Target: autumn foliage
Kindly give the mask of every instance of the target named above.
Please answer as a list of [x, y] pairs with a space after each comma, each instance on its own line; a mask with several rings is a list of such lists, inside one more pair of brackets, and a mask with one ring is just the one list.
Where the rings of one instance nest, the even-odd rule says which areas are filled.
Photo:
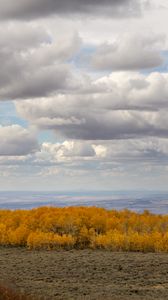
[[155, 215], [145, 211], [141, 214], [125, 210], [121, 211], [111, 210], [106, 210], [102, 208], [90, 207], [69, 207], [65, 208], [45, 207], [29, 210], [0, 210], [0, 246], [23, 246], [29, 249], [74, 249], [88, 248], [97, 249], [105, 249], [113, 251], [132, 251], [155, 252], [168, 252], [168, 215]]

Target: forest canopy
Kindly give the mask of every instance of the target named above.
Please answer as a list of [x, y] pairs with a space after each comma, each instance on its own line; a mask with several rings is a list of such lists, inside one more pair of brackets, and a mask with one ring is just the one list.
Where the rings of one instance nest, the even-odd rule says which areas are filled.
[[0, 246], [21, 246], [30, 249], [46, 249], [50, 250], [55, 249], [82, 249], [86, 248], [99, 249], [105, 249], [113, 251], [131, 251], [154, 252], [168, 252], [168, 215], [156, 215], [146, 211], [142, 213], [138, 213], [127, 210], [118, 211], [116, 210], [107, 210], [102, 208], [92, 207], [68, 207], [64, 208], [48, 207], [42, 207], [30, 210], [0, 210]]

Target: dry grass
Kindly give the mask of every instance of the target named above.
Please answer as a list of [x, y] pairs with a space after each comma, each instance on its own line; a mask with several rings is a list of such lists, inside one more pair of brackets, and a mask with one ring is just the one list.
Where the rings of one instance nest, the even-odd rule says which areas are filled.
[[[5, 283], [10, 282], [14, 284], [15, 289], [7, 288], [5, 291], [2, 285], [0, 292], [2, 296], [0, 300], [29, 300], [30, 295], [33, 299], [60, 300], [168, 300], [168, 254], [160, 253], [130, 253], [90, 250], [52, 251], [32, 251], [21, 248], [0, 248], [0, 278], [3, 278]], [[19, 295], [15, 291], [22, 291], [23, 295]]]

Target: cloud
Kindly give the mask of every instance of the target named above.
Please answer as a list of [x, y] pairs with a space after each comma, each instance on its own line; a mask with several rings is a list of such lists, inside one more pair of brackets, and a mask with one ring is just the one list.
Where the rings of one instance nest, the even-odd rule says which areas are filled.
[[137, 73], [129, 73], [125, 72], [112, 74], [93, 81], [86, 81], [83, 87], [72, 94], [61, 94], [57, 96], [48, 98], [40, 98], [35, 100], [17, 101], [15, 103], [18, 114], [34, 125], [42, 130], [47, 129], [53, 130], [57, 136], [65, 137], [70, 139], [99, 140], [126, 139], [149, 136], [168, 137], [167, 107], [168, 93], [168, 74], [154, 73], [148, 75], [144, 75]]
[[73, 163], [79, 164], [82, 162], [89, 162], [92, 168], [91, 162], [96, 161], [98, 166], [103, 169], [103, 163], [110, 164], [120, 164], [123, 162], [135, 163], [137, 160], [142, 162], [149, 161], [155, 164], [161, 163], [161, 161], [165, 162], [168, 157], [168, 142], [166, 138], [162, 138], [148, 137], [149, 138], [122, 140], [114, 140], [108, 141], [100, 140], [94, 141], [72, 140], [68, 140], [61, 143], [43, 143], [41, 146], [41, 151], [35, 154], [35, 162], [43, 164], [48, 161], [48, 166], [51, 162], [51, 165], [56, 164], [73, 167]]
[[[79, 50], [81, 46], [81, 39], [77, 34], [73, 34], [72, 36], [56, 40], [43, 29], [40, 29], [36, 26], [23, 24], [22, 31], [20, 29], [18, 24], [8, 25], [6, 29], [6, 33], [3, 32], [0, 42], [0, 62], [1, 66], [0, 83], [0, 100], [21, 98], [22, 99], [33, 97], [32, 98], [44, 96], [55, 93], [64, 89], [72, 88], [71, 83], [73, 80], [73, 73], [72, 68], [68, 62]], [[0, 33], [3, 31], [1, 28]]]
[[159, 66], [163, 63], [163, 59], [160, 53], [163, 46], [164, 38], [163, 36], [145, 36], [135, 35], [131, 36], [129, 35], [125, 35], [115, 40], [111, 43], [105, 43], [98, 47], [92, 57], [91, 63], [94, 68], [98, 70], [111, 70], [115, 71], [126, 70], [132, 70], [132, 71], [136, 70], [152, 68]]
[[104, 153], [103, 160], [110, 163], [114, 161], [119, 163], [131, 163], [133, 164], [138, 162], [141, 163], [145, 163], [156, 164], [163, 164], [167, 163], [168, 153], [168, 142], [167, 138], [149, 137], [138, 139], [121, 140], [103, 141], [97, 141], [94, 147], [102, 147], [105, 149]]
[[81, 14], [103, 15], [105, 14], [114, 17], [128, 16], [137, 15], [141, 9], [143, 5], [146, 5], [148, 1], [136, 0], [107, 0], [103, 1], [97, 0], [96, 1], [90, 0], [68, 0], [70, 1], [64, 0], [61, 1], [57, 0], [47, 0], [49, 1], [41, 0], [18, 0], [12, 4], [10, 0], [6, 0], [0, 4], [0, 19], [31, 19], [43, 17], [51, 15]]
[[[69, 34], [61, 38], [34, 23], [22, 25], [22, 30], [20, 29], [21, 23], [10, 23], [0, 30], [1, 37], [0, 40], [0, 62], [1, 66], [0, 81], [0, 101], [4, 100], [25, 99], [53, 96], [59, 93], [66, 94], [77, 93], [75, 94], [88, 93], [89, 88], [94, 90], [93, 81], [88, 74], [84, 74], [76, 64], [75, 59], [85, 46], [78, 33]], [[97, 69], [105, 70], [106, 69], [120, 70], [125, 69], [133, 70], [147, 68], [161, 64], [162, 60], [160, 53], [164, 38], [161, 36], [152, 36], [149, 38], [145, 36], [138, 37], [126, 35], [124, 39], [120, 40], [113, 44], [99, 47], [92, 59], [92, 65]], [[96, 88], [98, 93], [98, 85]]]
[[35, 69], [36, 70], [31, 69], [26, 72], [25, 68], [19, 73], [18, 71], [19, 78], [15, 77], [12, 78], [11, 86], [8, 81], [8, 84], [6, 87], [2, 87], [1, 92], [1, 99], [19, 99], [19, 98], [23, 99], [31, 97], [34, 98], [42, 96], [46, 96], [68, 88], [68, 81], [70, 81], [71, 75], [70, 69], [67, 65], [62, 64], [56, 65], [43, 67]]
[[86, 160], [90, 160], [96, 156], [96, 153], [92, 144], [88, 142], [78, 141], [69, 140], [61, 143], [43, 143], [41, 146], [41, 151], [37, 153], [36, 154], [36, 162], [42, 163], [40, 162], [48, 161], [48, 163], [66, 163], [74, 161]]
[[[157, 0], [151, 2], [153, 8], [148, 9], [149, 1], [141, 0], [85, 0], [28, 0], [8, 0], [0, 2], [0, 17], [1, 21], [0, 34], [0, 100], [2, 104], [0, 115], [0, 165], [1, 185], [4, 189], [46, 189], [50, 190], [79, 188], [86, 189], [116, 189], [138, 187], [153, 188], [153, 186], [167, 187], [168, 135], [168, 91], [167, 52], [166, 11], [158, 7]], [[28, 123], [29, 127], [26, 129], [21, 126]], [[16, 106], [9, 105], [8, 100]]]
[[43, 25], [35, 24], [23, 23], [22, 21], [21, 23], [15, 22], [4, 23], [0, 28], [0, 42], [1, 52], [3, 49], [4, 53], [6, 49], [7, 53], [10, 49], [11, 50], [11, 54], [16, 51], [21, 51], [22, 53], [29, 49], [34, 49], [35, 47], [39, 47], [39, 45], [48, 44], [51, 42], [51, 35], [47, 31]]
[[38, 143], [36, 137], [32, 133], [18, 125], [12, 125], [10, 126], [2, 127], [1, 125], [0, 130], [0, 141], [1, 139], [0, 148], [0, 156], [21, 156], [36, 152], [39, 148]]
[[168, 142], [166, 138], [150, 137], [140, 139], [136, 138], [127, 140], [112, 140], [108, 141], [102, 140], [93, 141], [73, 140], [66, 140], [61, 143], [51, 143], [43, 142], [35, 152], [29, 154], [12, 156], [8, 155], [0, 155], [0, 164], [10, 166], [33, 166], [37, 168], [37, 170], [50, 167], [65, 168], [73, 169], [77, 167], [87, 169], [97, 168], [100, 170], [104, 170], [107, 168], [121, 166], [124, 168], [124, 165], [133, 164], [141, 164], [145, 163], [146, 164], [150, 162], [150, 165], [166, 165], [168, 156]]
[[16, 178], [23, 179], [24, 183], [29, 181], [32, 177], [35, 184], [38, 182], [45, 186], [46, 181], [43, 182], [42, 178], [48, 179], [47, 184], [51, 185], [51, 179], [53, 182], [53, 188], [56, 181], [59, 188], [70, 183], [69, 180], [74, 180], [74, 187], [76, 186], [76, 182], [82, 183], [87, 180], [91, 188], [94, 180], [97, 182], [99, 187], [103, 187], [109, 179], [109, 189], [111, 186], [111, 177], [115, 178], [116, 184], [119, 179], [118, 186], [120, 188], [121, 181], [124, 180], [122, 184], [128, 179], [130, 180], [142, 178], [154, 178], [160, 176], [164, 177], [167, 173], [168, 146], [168, 142], [166, 138], [155, 138], [147, 137], [142, 139], [116, 140], [107, 141], [103, 140], [84, 141], [68, 140], [62, 142], [52, 143], [43, 142], [38, 152], [23, 156], [0, 156], [1, 176], [7, 178]]

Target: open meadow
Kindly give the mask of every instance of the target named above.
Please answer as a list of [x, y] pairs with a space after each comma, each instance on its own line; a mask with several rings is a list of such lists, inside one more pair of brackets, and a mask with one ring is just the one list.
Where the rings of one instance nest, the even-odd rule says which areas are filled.
[[141, 299], [146, 300], [151, 299], [164, 300], [168, 299], [168, 254], [160, 253], [134, 253], [113, 252], [102, 250], [73, 250], [67, 251], [63, 250], [57, 251], [48, 251], [44, 250], [36, 251], [29, 250], [22, 248], [6, 248], [0, 247], [0, 277], [6, 285], [10, 286], [18, 291], [22, 291], [27, 295], [33, 296], [33, 299], [59, 300], [82, 299], [89, 299], [93, 300], [102, 299], [125, 300]]

